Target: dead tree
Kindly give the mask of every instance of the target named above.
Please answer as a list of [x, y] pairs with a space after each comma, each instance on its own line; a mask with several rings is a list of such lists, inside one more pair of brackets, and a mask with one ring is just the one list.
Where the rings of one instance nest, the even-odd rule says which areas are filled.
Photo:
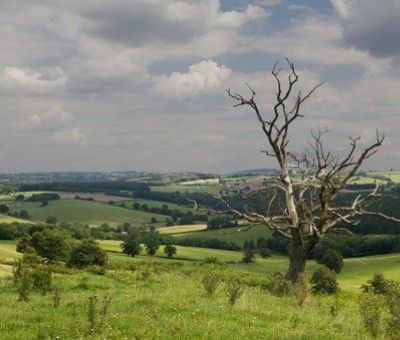
[[[311, 133], [311, 141], [308, 148], [300, 155], [289, 150], [289, 139], [291, 130], [296, 120], [302, 117], [300, 110], [302, 106], [323, 83], [319, 83], [304, 95], [299, 91], [293, 96], [299, 77], [293, 62], [286, 58], [289, 72], [286, 87], [283, 83], [278, 62], [274, 66], [272, 72], [277, 87], [275, 104], [271, 114], [264, 116], [255, 100], [256, 92], [248, 85], [250, 95], [246, 97], [229, 89], [227, 93], [234, 101], [234, 107], [247, 106], [253, 110], [269, 145], [269, 149], [262, 152], [276, 160], [278, 170], [275, 179], [267, 181], [260, 187], [244, 195], [240, 194], [244, 201], [264, 192], [270, 193], [265, 214], [247, 208], [245, 203], [242, 209], [234, 208], [228, 198], [234, 190], [222, 180], [223, 186], [217, 198], [224, 207], [224, 212], [229, 212], [253, 224], [262, 224], [289, 239], [289, 252], [290, 262], [286, 277], [294, 283], [305, 269], [306, 261], [315, 245], [331, 231], [348, 231], [347, 227], [357, 224], [363, 215], [375, 215], [393, 221], [399, 222], [399, 220], [381, 213], [368, 210], [371, 201], [381, 195], [378, 187], [366, 193], [358, 195], [351, 203], [345, 206], [337, 206], [338, 195], [343, 192], [352, 177], [356, 174], [363, 162], [376, 153], [384, 140], [384, 136], [377, 131], [375, 140], [366, 148], [360, 150], [359, 145], [360, 137], [354, 138], [350, 137], [348, 151], [340, 155], [326, 150], [323, 139], [328, 130], [320, 130]], [[278, 195], [284, 198], [280, 213], [270, 211], [271, 206]]]

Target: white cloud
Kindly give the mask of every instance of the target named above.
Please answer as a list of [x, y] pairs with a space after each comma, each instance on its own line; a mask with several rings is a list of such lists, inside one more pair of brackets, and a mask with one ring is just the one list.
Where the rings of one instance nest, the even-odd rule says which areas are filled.
[[71, 112], [65, 110], [61, 107], [57, 105], [54, 105], [43, 112], [38, 114], [33, 114], [29, 115], [23, 125], [25, 127], [30, 130], [39, 130], [37, 131], [53, 130], [62, 127], [71, 122], [74, 116]]
[[0, 74], [0, 87], [12, 91], [24, 90], [35, 93], [48, 93], [63, 89], [67, 81], [67, 77], [60, 67], [48, 68], [41, 71], [37, 71], [30, 69], [20, 69], [22, 68], [8, 66], [4, 68], [2, 74]]
[[83, 144], [86, 139], [86, 134], [85, 134], [78, 128], [72, 128], [70, 129], [63, 129], [52, 134], [50, 138], [51, 141], [58, 144], [68, 145], [69, 144]]
[[221, 88], [223, 82], [229, 77], [231, 70], [224, 66], [225, 65], [220, 66], [215, 62], [211, 60], [206, 60], [190, 66], [187, 73], [183, 73], [177, 72], [173, 73], [169, 76], [163, 75], [155, 78], [156, 83], [154, 87], [155, 93], [160, 94], [169, 99], [175, 99], [188, 96], [193, 97]]

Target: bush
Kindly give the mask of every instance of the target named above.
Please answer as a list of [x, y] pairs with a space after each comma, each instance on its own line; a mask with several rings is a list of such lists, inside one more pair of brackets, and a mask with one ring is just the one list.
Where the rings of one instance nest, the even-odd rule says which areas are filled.
[[9, 212], [9, 208], [8, 205], [4, 204], [0, 204], [0, 213], [5, 214]]
[[360, 301], [360, 314], [366, 328], [368, 332], [371, 336], [376, 337], [380, 334], [382, 326], [382, 314], [383, 304], [381, 298], [371, 293], [363, 295]]
[[70, 249], [71, 241], [71, 237], [66, 232], [61, 229], [47, 229], [40, 232], [35, 232], [32, 236], [31, 242], [32, 246], [36, 251], [39, 255], [47, 259], [52, 262], [59, 261], [63, 261], [68, 259]]
[[292, 284], [291, 287], [291, 294], [296, 304], [297, 305], [301, 307], [303, 306], [306, 300], [310, 294], [310, 285], [308, 277], [304, 273], [299, 276], [299, 278], [297, 282]]
[[252, 263], [255, 256], [256, 251], [256, 247], [254, 241], [252, 240], [250, 241], [245, 241], [243, 247], [243, 255], [242, 262], [245, 263]]
[[321, 255], [323, 256], [316, 258], [316, 262], [327, 267], [328, 268], [338, 273], [342, 270], [343, 264], [343, 256], [337, 251], [333, 249], [329, 248]]
[[326, 267], [321, 265], [317, 268], [313, 274], [311, 280], [313, 293], [335, 294], [338, 291], [337, 274], [333, 271]]
[[17, 242], [16, 247], [16, 251], [20, 253], [24, 253], [27, 248], [28, 247], [32, 247], [32, 240], [31, 236], [27, 235], [25, 235]]
[[3, 223], [1, 224], [0, 225], [0, 240], [13, 240], [15, 236], [15, 229], [12, 225]]
[[214, 272], [213, 271], [209, 271], [203, 276], [202, 281], [202, 283], [204, 288], [206, 292], [209, 296], [213, 294], [217, 287], [219, 283], [220, 279], [218, 275]]
[[107, 261], [107, 255], [106, 251], [101, 248], [97, 242], [92, 239], [88, 239], [80, 242], [72, 248], [69, 257], [67, 264], [74, 267], [83, 268], [91, 265], [104, 266]]
[[228, 302], [229, 304], [234, 305], [243, 293], [243, 289], [239, 279], [237, 278], [231, 278], [227, 283], [226, 285]]
[[277, 272], [268, 278], [265, 282], [261, 284], [261, 289], [266, 291], [271, 294], [275, 296], [279, 296], [279, 297], [288, 295], [290, 291], [291, 287], [291, 283], [285, 277], [282, 273]]
[[29, 214], [27, 210], [21, 210], [19, 213], [19, 217], [23, 219], [28, 219], [30, 218]]
[[392, 281], [388, 284], [388, 289], [386, 295], [387, 297], [386, 302], [389, 314], [387, 322], [387, 328], [388, 338], [393, 339], [400, 339], [400, 282]]
[[49, 224], [53, 224], [51, 225], [57, 224], [57, 218], [53, 216], [49, 216], [48, 218], [47, 216], [46, 223]]
[[389, 281], [385, 279], [383, 275], [381, 274], [374, 274], [373, 278], [372, 279], [367, 281], [367, 284], [362, 285], [361, 289], [365, 292], [370, 292], [370, 291], [375, 294], [385, 294], [388, 292], [389, 286]]

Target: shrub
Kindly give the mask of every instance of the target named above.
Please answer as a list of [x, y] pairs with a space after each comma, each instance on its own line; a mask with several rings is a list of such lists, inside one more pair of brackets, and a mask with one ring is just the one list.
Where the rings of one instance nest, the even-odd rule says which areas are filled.
[[242, 262], [245, 263], [252, 263], [255, 256], [256, 251], [256, 247], [254, 241], [252, 240], [250, 241], [245, 241], [243, 247], [243, 255]]
[[0, 204], [0, 213], [5, 214], [9, 212], [9, 208], [8, 205], [4, 204]]
[[69, 257], [67, 264], [70, 266], [81, 268], [91, 265], [104, 266], [107, 261], [107, 255], [106, 251], [102, 249], [96, 241], [92, 239], [88, 239], [80, 242], [72, 248]]
[[35, 232], [32, 236], [31, 244], [38, 254], [52, 262], [58, 261], [62, 261], [68, 259], [70, 249], [71, 241], [71, 237], [66, 232], [61, 229], [55, 228], [57, 229], [46, 229], [40, 232]]
[[361, 287], [364, 292], [368, 292], [370, 291], [374, 293], [375, 294], [385, 294], [388, 292], [389, 286], [389, 281], [385, 279], [383, 275], [381, 274], [374, 274], [373, 278], [372, 279], [367, 281], [367, 284], [363, 284]]
[[53, 216], [49, 216], [48, 218], [47, 216], [46, 223], [49, 224], [53, 224], [51, 225], [57, 224], [57, 218]]
[[226, 285], [228, 302], [229, 304], [234, 305], [243, 293], [243, 289], [239, 279], [237, 278], [233, 278], [229, 279]]
[[12, 225], [3, 223], [1, 223], [0, 226], [0, 240], [13, 240], [15, 236], [15, 229]]
[[16, 247], [16, 251], [20, 253], [24, 253], [27, 248], [32, 246], [32, 241], [31, 236], [27, 235], [25, 235], [17, 242]]
[[202, 281], [202, 283], [204, 288], [206, 292], [209, 296], [213, 294], [217, 287], [219, 283], [220, 279], [218, 275], [214, 272], [213, 271], [209, 271], [203, 276]]
[[329, 248], [321, 255], [321, 257], [316, 258], [316, 262], [327, 267], [328, 268], [338, 273], [342, 270], [343, 264], [343, 256], [337, 251], [333, 249]]
[[285, 276], [281, 273], [277, 272], [270, 276], [265, 282], [261, 284], [261, 289], [266, 291], [271, 294], [277, 296], [284, 296], [289, 294], [291, 288], [291, 284], [290, 281], [286, 280]]
[[308, 277], [304, 273], [299, 276], [299, 277], [298, 281], [292, 284], [291, 285], [291, 294], [296, 304], [297, 305], [301, 307], [303, 306], [306, 300], [310, 294], [310, 285]]
[[387, 322], [387, 332], [390, 339], [400, 339], [400, 282], [390, 281], [388, 284], [388, 288], [386, 294], [387, 297], [386, 302], [389, 314]]
[[203, 265], [210, 265], [223, 266], [224, 264], [216, 257], [207, 257], [203, 259], [201, 263]]
[[366, 329], [371, 336], [376, 337], [380, 334], [382, 325], [382, 312], [383, 306], [381, 298], [371, 293], [369, 293], [362, 296], [360, 302], [360, 314], [365, 325]]
[[315, 271], [312, 276], [311, 281], [312, 285], [312, 289], [314, 293], [319, 293], [332, 294], [338, 291], [337, 275], [335, 272], [324, 266], [319, 266]]
[[19, 213], [19, 217], [23, 219], [28, 219], [30, 218], [29, 214], [27, 210], [21, 210]]

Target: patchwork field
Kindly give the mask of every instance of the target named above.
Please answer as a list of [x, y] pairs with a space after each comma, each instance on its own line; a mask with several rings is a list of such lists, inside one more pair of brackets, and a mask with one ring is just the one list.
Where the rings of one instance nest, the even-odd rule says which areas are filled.
[[50, 216], [56, 217], [59, 223], [65, 221], [70, 223], [74, 222], [93, 226], [97, 226], [103, 223], [108, 223], [112, 226], [118, 225], [127, 222], [137, 225], [149, 223], [151, 218], [155, 217], [158, 222], [164, 222], [167, 216], [127, 209], [103, 203], [93, 201], [73, 200], [63, 200], [49, 201], [47, 206], [41, 207], [41, 202], [11, 202], [10, 205], [11, 210], [27, 210], [32, 221], [43, 222]]

